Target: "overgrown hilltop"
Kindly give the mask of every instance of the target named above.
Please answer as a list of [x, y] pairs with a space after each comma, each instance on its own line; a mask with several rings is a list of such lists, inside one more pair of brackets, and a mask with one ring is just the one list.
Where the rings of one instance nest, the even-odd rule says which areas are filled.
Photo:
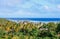
[[21, 21], [18, 23], [4, 19], [0, 18], [0, 39], [60, 39], [60, 23], [48, 22], [50, 23], [43, 23], [41, 22], [37, 23], [26, 21], [21, 22], [23, 21]]

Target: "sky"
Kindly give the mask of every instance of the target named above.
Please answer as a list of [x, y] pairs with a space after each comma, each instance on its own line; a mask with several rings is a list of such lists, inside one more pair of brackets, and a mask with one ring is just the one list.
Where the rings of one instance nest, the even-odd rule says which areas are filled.
[[0, 0], [0, 18], [60, 18], [60, 0]]

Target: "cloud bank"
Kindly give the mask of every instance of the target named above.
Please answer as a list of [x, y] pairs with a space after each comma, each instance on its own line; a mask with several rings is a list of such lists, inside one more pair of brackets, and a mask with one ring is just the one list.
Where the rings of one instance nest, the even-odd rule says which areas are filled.
[[60, 0], [0, 0], [0, 18], [60, 18]]

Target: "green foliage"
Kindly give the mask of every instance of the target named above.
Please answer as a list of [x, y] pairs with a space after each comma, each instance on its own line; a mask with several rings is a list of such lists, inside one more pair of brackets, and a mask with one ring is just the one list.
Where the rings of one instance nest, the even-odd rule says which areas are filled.
[[[15, 22], [4, 19], [0, 19], [0, 39], [60, 39], [60, 37], [58, 36], [60, 36], [58, 32], [60, 32], [60, 23], [56, 24], [58, 23], [55, 24], [54, 22], [45, 23], [44, 22], [42, 26], [41, 23], [42, 22], [35, 24], [37, 23], [31, 22], [25, 21], [17, 23]], [[36, 26], [40, 25], [39, 26], [39, 27]], [[40, 30], [41, 27], [42, 30]], [[24, 23], [26, 22], [26, 24]], [[46, 29], [47, 27], [47, 31]], [[57, 33], [56, 34], [56, 32], [57, 32]]]
[[58, 23], [56, 30], [57, 33], [60, 32], [60, 23]]

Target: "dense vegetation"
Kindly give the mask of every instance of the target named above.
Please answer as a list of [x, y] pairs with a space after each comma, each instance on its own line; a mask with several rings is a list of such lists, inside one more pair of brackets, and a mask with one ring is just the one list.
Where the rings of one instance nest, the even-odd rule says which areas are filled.
[[21, 21], [18, 23], [4, 19], [0, 19], [0, 39], [60, 39], [60, 23], [59, 22], [57, 23], [52, 22], [46, 23], [38, 22], [38, 23], [26, 21]]

